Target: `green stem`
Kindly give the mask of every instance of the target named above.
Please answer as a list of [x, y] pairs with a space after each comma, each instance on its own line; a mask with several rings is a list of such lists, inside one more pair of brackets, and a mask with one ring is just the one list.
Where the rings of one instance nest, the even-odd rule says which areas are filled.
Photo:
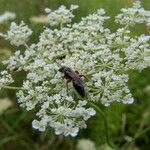
[[24, 45], [28, 50], [29, 48], [29, 47], [24, 41]]
[[120, 149], [113, 144], [111, 142], [109, 137], [108, 126], [107, 120], [105, 115], [101, 109], [93, 103], [91, 102], [88, 103], [101, 115], [104, 122], [105, 130], [106, 134], [106, 138], [108, 145], [112, 148], [116, 150], [118, 150]]
[[15, 136], [10, 136], [2, 139], [1, 141], [0, 139], [0, 146], [4, 145], [4, 144], [9, 142], [13, 140], [15, 140], [20, 136], [13, 135]]
[[18, 128], [17, 127], [19, 124], [25, 117], [27, 113], [26, 111], [23, 111], [17, 120], [13, 123], [12, 127], [14, 128]]
[[19, 87], [6, 86], [2, 86], [2, 88], [6, 89], [17, 90], [25, 90], [23, 88]]
[[150, 126], [146, 128], [137, 134], [134, 138], [134, 140], [141, 136], [143, 134], [149, 131], [150, 130]]
[[60, 29], [64, 28], [63, 27], [63, 23], [60, 23]]

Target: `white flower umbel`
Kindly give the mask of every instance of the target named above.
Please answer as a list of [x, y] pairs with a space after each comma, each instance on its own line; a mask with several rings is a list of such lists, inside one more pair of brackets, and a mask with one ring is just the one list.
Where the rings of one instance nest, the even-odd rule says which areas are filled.
[[92, 100], [97, 101], [95, 100], [99, 101], [99, 98], [105, 106], [109, 106], [112, 102], [116, 101], [120, 102], [121, 101], [126, 104], [129, 103], [133, 103], [134, 100], [133, 99], [129, 89], [128, 88], [126, 84], [128, 80], [128, 76], [124, 74], [120, 75], [114, 74], [113, 72], [109, 72], [101, 71], [100, 73], [94, 74], [91, 80], [93, 81], [92, 87], [89, 89], [93, 90], [88, 92], [93, 94], [89, 95], [91, 96]]
[[78, 141], [76, 146], [76, 150], [97, 150], [94, 142], [89, 139], [81, 139], [79, 140]]
[[1, 15], [0, 16], [0, 24], [2, 24], [7, 21], [10, 20], [12, 20], [16, 18], [16, 14], [12, 12], [7, 11], [5, 12]]
[[[44, 28], [44, 31], [40, 34], [38, 43], [27, 46], [24, 52], [16, 51], [15, 54], [3, 62], [8, 71], [21, 70], [25, 71], [27, 75], [20, 90], [17, 93], [18, 101], [21, 107], [31, 110], [37, 108], [38, 110], [36, 117], [32, 124], [34, 128], [44, 132], [48, 127], [52, 127], [57, 135], [62, 134], [66, 136], [70, 135], [72, 136], [76, 136], [79, 130], [86, 127], [86, 122], [91, 116], [95, 115], [95, 110], [88, 106], [94, 103], [101, 102], [103, 105], [108, 106], [115, 102], [121, 102], [125, 104], [130, 104], [134, 102], [132, 95], [128, 87], [128, 71], [131, 69], [135, 69], [140, 71], [145, 68], [149, 67], [150, 49], [149, 41], [150, 37], [146, 35], [133, 35], [130, 30], [129, 25], [118, 29], [112, 33], [109, 29], [104, 27], [104, 21], [110, 18], [105, 15], [104, 9], [98, 9], [95, 13], [81, 19], [79, 23], [70, 24], [73, 17], [72, 10], [78, 7], [72, 5], [69, 10], [64, 6], [59, 7], [58, 10], [54, 11], [47, 9], [48, 16], [50, 21], [50, 28]], [[76, 91], [71, 82], [66, 86], [62, 79], [61, 74], [58, 70], [62, 66], [70, 67], [74, 71], [78, 71], [80, 74], [85, 76], [84, 82], [85, 96], [83, 99]], [[13, 44], [24, 44], [31, 33], [27, 26], [23, 25], [19, 27], [15, 24], [17, 30], [15, 30], [10, 39]], [[17, 35], [17, 31], [21, 33], [21, 27], [25, 28], [24, 33], [28, 32], [21, 38]], [[141, 23], [140, 18], [133, 23]], [[134, 8], [139, 9], [135, 3]], [[16, 43], [16, 36], [19, 42]], [[130, 25], [130, 20], [127, 21]], [[121, 15], [126, 16], [124, 13]], [[145, 10], [140, 7], [140, 9]]]
[[0, 89], [3, 87], [7, 86], [5, 85], [9, 85], [9, 84], [14, 82], [13, 78], [12, 78], [11, 74], [10, 74], [6, 71], [1, 71], [0, 74]]
[[91, 116], [95, 115], [96, 111], [92, 108], [85, 108], [86, 103], [87, 102], [83, 100], [75, 103], [72, 96], [68, 96], [64, 94], [63, 95], [63, 91], [62, 94], [58, 94], [48, 97], [47, 97], [40, 110], [37, 114], [41, 120], [40, 121], [36, 120], [35, 119], [32, 123], [32, 126], [40, 131], [45, 131], [46, 127], [49, 126], [53, 127], [55, 130], [56, 135], [62, 134], [66, 136], [70, 135], [72, 136], [76, 136], [80, 128], [86, 128], [86, 124], [85, 121], [87, 121]]
[[30, 21], [35, 24], [47, 24], [48, 22], [48, 17], [44, 15], [39, 15], [41, 16], [34, 16], [30, 18]]
[[124, 25], [130, 25], [132, 26], [136, 24], [136, 23], [140, 24], [138, 23], [147, 23], [148, 25], [148, 21], [150, 17], [150, 11], [148, 10], [143, 10], [145, 9], [141, 7], [141, 2], [138, 0], [133, 4], [133, 7], [131, 8], [125, 8], [121, 9], [121, 12], [123, 13], [118, 14], [116, 17], [116, 22]]
[[145, 68], [150, 67], [150, 43], [149, 45], [150, 40], [150, 36], [140, 35], [142, 36], [140, 36], [136, 39], [131, 39], [130, 42], [129, 46], [126, 47], [128, 48], [123, 48], [122, 51], [122, 53], [123, 51], [126, 57], [125, 58], [126, 61], [125, 64], [127, 69], [135, 69], [141, 71]]
[[10, 41], [11, 44], [17, 46], [24, 45], [27, 41], [29, 37], [32, 33], [31, 28], [30, 30], [26, 24], [25, 26], [25, 24], [23, 21], [18, 25], [14, 22], [11, 23], [10, 28], [7, 32], [7, 34], [2, 34], [1, 32], [0, 36], [2, 36], [6, 39]]
[[5, 98], [1, 98], [0, 101], [0, 114], [1, 116], [4, 112], [6, 110], [13, 105], [12, 101], [8, 98], [7, 97]]
[[51, 9], [47, 8], [45, 10], [48, 15], [49, 22], [50, 26], [54, 26], [63, 25], [71, 22], [72, 18], [74, 18], [74, 15], [72, 13], [73, 10], [78, 8], [78, 6], [76, 5], [71, 5], [70, 9], [68, 9], [64, 6], [62, 6], [64, 5], [60, 6], [57, 10], [53, 11]]

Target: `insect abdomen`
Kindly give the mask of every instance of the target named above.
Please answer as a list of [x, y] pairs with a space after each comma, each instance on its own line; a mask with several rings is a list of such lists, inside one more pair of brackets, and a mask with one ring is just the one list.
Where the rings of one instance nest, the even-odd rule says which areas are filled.
[[73, 85], [78, 94], [82, 96], [83, 98], [85, 95], [85, 93], [84, 86], [81, 85], [77, 85], [73, 80]]

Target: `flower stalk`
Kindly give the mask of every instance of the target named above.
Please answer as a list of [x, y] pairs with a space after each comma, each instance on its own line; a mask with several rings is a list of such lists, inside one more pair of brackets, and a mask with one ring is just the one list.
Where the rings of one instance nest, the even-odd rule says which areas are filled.
[[8, 86], [3, 86], [1, 87], [5, 89], [16, 90], [24, 90], [24, 89], [20, 87]]
[[119, 150], [119, 148], [113, 144], [111, 143], [109, 135], [108, 127], [108, 123], [106, 117], [104, 113], [97, 105], [92, 102], [89, 102], [90, 106], [92, 106], [96, 111], [102, 118], [104, 122], [106, 136], [106, 140], [108, 145], [112, 148], [116, 150]]

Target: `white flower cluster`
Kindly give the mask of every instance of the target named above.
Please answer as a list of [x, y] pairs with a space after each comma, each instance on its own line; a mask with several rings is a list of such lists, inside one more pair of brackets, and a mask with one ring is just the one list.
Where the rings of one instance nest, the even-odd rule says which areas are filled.
[[44, 15], [39, 15], [41, 16], [34, 16], [30, 18], [30, 21], [35, 24], [47, 24], [48, 22], [48, 17]]
[[40, 131], [45, 131], [46, 127], [53, 127], [55, 130], [55, 134], [57, 135], [62, 134], [66, 136], [70, 135], [72, 136], [76, 136], [79, 130], [79, 129], [86, 128], [86, 124], [85, 121], [87, 121], [91, 116], [95, 115], [96, 111], [92, 108], [85, 108], [87, 101], [81, 100], [78, 101], [78, 103], [75, 103], [72, 96], [68, 96], [62, 93], [63, 94], [56, 94], [52, 96], [46, 98], [45, 102], [42, 105], [40, 110], [37, 114], [41, 119], [40, 121], [36, 120], [35, 119], [32, 123], [33, 128], [37, 129]]
[[88, 92], [91, 93], [91, 99], [94, 101], [99, 101], [100, 98], [103, 105], [104, 104], [105, 106], [109, 106], [112, 102], [116, 101], [120, 102], [121, 101], [126, 104], [129, 103], [127, 104], [133, 103], [134, 99], [133, 99], [131, 94], [130, 91], [126, 85], [126, 84], [128, 80], [128, 75], [123, 74], [121, 75], [117, 75], [110, 71], [110, 72], [101, 71], [101, 72], [94, 74], [92, 78], [91, 77], [91, 81], [93, 81], [92, 85], [91, 83], [88, 84], [91, 84], [91, 91]]
[[[134, 100], [127, 85], [128, 79], [127, 71], [131, 69], [135, 69], [140, 71], [145, 68], [149, 67], [150, 49], [149, 40], [150, 40], [149, 36], [144, 35], [134, 36], [130, 33], [130, 29], [125, 27], [123, 28], [119, 28], [116, 32], [112, 33], [109, 29], [104, 27], [104, 22], [110, 17], [104, 16], [105, 12], [102, 8], [96, 12], [84, 18], [78, 23], [71, 24], [71, 20], [73, 15], [71, 10], [75, 9], [77, 7], [72, 5], [69, 11], [63, 6], [53, 12], [49, 10], [48, 16], [52, 18], [51, 25], [49, 26], [57, 25], [62, 23], [64, 25], [53, 29], [48, 28], [44, 29], [39, 38], [39, 42], [28, 46], [24, 53], [17, 52], [7, 60], [4, 63], [9, 71], [16, 70], [23, 70], [27, 72], [26, 80], [23, 83], [22, 89], [17, 93], [18, 101], [21, 107], [25, 107], [27, 110], [31, 110], [35, 108], [40, 108], [36, 115], [38, 119], [35, 119], [32, 124], [34, 128], [44, 132], [48, 126], [54, 128], [56, 134], [60, 134], [76, 136], [79, 130], [79, 129], [87, 127], [85, 121], [95, 114], [94, 110], [88, 106], [88, 102], [92, 101], [95, 103], [100, 102], [106, 106], [108, 106], [114, 102], [122, 102], [125, 104], [131, 104]], [[85, 76], [84, 84], [86, 97], [82, 98], [76, 91], [71, 82], [68, 85], [68, 90], [61, 77], [61, 73], [57, 70], [63, 66], [69, 67], [73, 70], [76, 71]], [[25, 41], [20, 34], [20, 32], [15, 32], [14, 39], [16, 37], [23, 42]], [[31, 31], [27, 28], [30, 32], [24, 32], [24, 37], [28, 37]], [[22, 26], [18, 26], [18, 31], [22, 30]], [[63, 21], [65, 22], [60, 21], [60, 16], [63, 16]], [[126, 16], [126, 12], [122, 14]], [[8, 39], [12, 42], [11, 38]]]
[[4, 14], [0, 15], [0, 24], [1, 24], [9, 20], [11, 20], [15, 19], [16, 15], [16, 14], [12, 12], [6, 11]]
[[7, 98], [0, 99], [0, 114], [1, 116], [4, 112], [6, 110], [14, 104], [12, 102], [9, 98], [5, 97]]
[[10, 28], [7, 32], [7, 34], [4, 34], [0, 33], [0, 36], [2, 36], [6, 39], [9, 40], [12, 45], [19, 46], [25, 44], [29, 37], [32, 33], [31, 28], [30, 30], [26, 24], [25, 26], [25, 24], [23, 21], [18, 25], [14, 22], [11, 23]]
[[1, 71], [0, 74], [0, 89], [4, 86], [9, 85], [9, 84], [14, 82], [14, 81], [11, 75], [6, 71]]
[[71, 5], [70, 9], [68, 9], [63, 5], [61, 6], [56, 10], [54, 11], [50, 10], [52, 9], [46, 8], [45, 10], [48, 15], [49, 24], [50, 26], [54, 26], [63, 25], [71, 22], [72, 18], [74, 18], [74, 14], [73, 16], [72, 11], [78, 8], [78, 5]]
[[141, 71], [145, 68], [150, 67], [150, 46], [149, 42], [150, 40], [150, 36], [140, 35], [142, 36], [140, 36], [136, 39], [137, 38], [133, 39], [130, 39], [130, 43], [128, 47], [127, 48], [123, 48], [122, 51], [126, 56], [126, 60], [125, 64], [128, 70], [129, 68], [132, 69], [136, 69], [140, 71]]
[[134, 3], [133, 8], [125, 8], [121, 9], [121, 12], [123, 13], [118, 14], [116, 17], [116, 22], [124, 25], [131, 25], [131, 26], [136, 24], [137, 23], [146, 23], [149, 27], [150, 23], [150, 11], [148, 10], [143, 10], [145, 9], [141, 7], [141, 2], [138, 0]]
[[76, 147], [76, 150], [97, 150], [97, 149], [94, 142], [88, 139], [82, 139], [78, 140]]

